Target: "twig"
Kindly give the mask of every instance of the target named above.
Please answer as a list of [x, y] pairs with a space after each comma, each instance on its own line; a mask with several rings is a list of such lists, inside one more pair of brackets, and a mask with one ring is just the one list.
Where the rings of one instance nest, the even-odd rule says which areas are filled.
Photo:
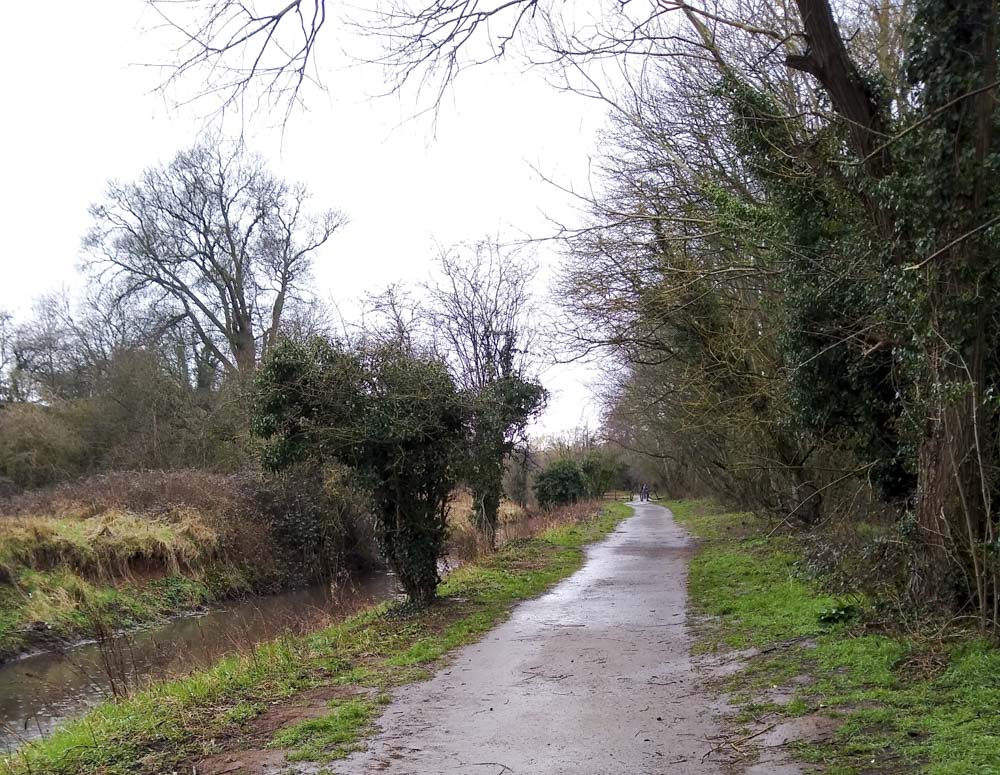
[[473, 763], [473, 766], [498, 766], [502, 769], [495, 775], [504, 775], [504, 773], [515, 773], [511, 768], [504, 764], [499, 762], [494, 762], [483, 762]]
[[982, 224], [966, 232], [953, 240], [941, 248], [919, 263], [905, 267], [903, 271], [913, 271], [918, 270], [937, 257], [975, 234], [995, 224], [1000, 221], [1000, 216], [995, 216]]
[[729, 738], [725, 739], [707, 752], [702, 757], [703, 762], [713, 753], [728, 745], [743, 756], [744, 754], [737, 746], [766, 733], [778, 726], [782, 722], [778, 721], [759, 731], [741, 738], [733, 740]]

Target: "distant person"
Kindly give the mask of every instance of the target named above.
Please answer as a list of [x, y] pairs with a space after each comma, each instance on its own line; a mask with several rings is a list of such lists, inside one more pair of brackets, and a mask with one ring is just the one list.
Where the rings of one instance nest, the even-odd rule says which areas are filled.
[[640, 489], [640, 501], [643, 502], [648, 501], [649, 495], [649, 488], [647, 484], [643, 483]]

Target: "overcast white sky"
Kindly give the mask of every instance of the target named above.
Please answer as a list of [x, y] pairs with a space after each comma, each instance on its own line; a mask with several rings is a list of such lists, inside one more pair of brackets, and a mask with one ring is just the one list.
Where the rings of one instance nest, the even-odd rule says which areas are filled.
[[[434, 134], [427, 121], [406, 122], [422, 105], [394, 98], [367, 99], [385, 88], [375, 68], [323, 69], [328, 93], [308, 92], [307, 111], [296, 113], [283, 133], [276, 127], [280, 116], [254, 115], [242, 121], [248, 144], [269, 158], [279, 175], [308, 183], [317, 203], [345, 211], [351, 222], [326, 247], [316, 266], [316, 293], [335, 302], [349, 314], [359, 298], [390, 283], [425, 280], [436, 245], [493, 236], [548, 235], [547, 214], [572, 221], [572, 203], [532, 171], [532, 166], [569, 185], [586, 188], [596, 130], [603, 124], [603, 110], [591, 100], [553, 90], [538, 73], [507, 62], [464, 73], [442, 107]], [[162, 38], [147, 31], [157, 20], [142, 0], [56, 0], [44, 3], [17, 3], [5, 8], [5, 41], [0, 50], [6, 109], [0, 128], [3, 184], [0, 188], [0, 227], [4, 236], [0, 307], [24, 315], [34, 297], [62, 286], [79, 286], [80, 240], [88, 226], [87, 205], [99, 199], [108, 178], [132, 179], [146, 166], [169, 159], [178, 149], [192, 144], [205, 122], [197, 110], [177, 110], [153, 90], [163, 75], [133, 63], [169, 60]], [[590, 378], [583, 368], [554, 367], [543, 376], [554, 397], [539, 430], [548, 434], [596, 420], [587, 384]], [[551, 275], [556, 259], [542, 249], [543, 274]], [[332, 46], [319, 52], [321, 65], [334, 55]]]

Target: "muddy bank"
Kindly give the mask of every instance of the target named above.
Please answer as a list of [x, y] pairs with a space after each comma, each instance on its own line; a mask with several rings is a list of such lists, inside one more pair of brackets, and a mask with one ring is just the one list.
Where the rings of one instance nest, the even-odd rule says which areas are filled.
[[229, 599], [305, 586], [350, 570], [369, 568], [378, 562], [369, 518], [360, 497], [342, 488], [332, 495], [315, 476], [268, 477], [251, 473], [225, 476], [196, 471], [141, 471], [94, 476], [0, 500], [0, 662], [28, 652], [145, 625]]

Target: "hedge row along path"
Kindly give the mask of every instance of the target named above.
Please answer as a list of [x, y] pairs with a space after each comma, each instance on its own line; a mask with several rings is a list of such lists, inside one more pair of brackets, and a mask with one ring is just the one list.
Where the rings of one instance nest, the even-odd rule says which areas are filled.
[[664, 507], [649, 503], [634, 503], [635, 516], [623, 522], [607, 540], [588, 548], [585, 567], [541, 597], [518, 606], [511, 618], [479, 642], [461, 649], [447, 668], [428, 681], [399, 688], [378, 723], [380, 731], [367, 749], [331, 766], [332, 771], [349, 775], [380, 773], [416, 775], [584, 774], [723, 773], [725, 763], [712, 751], [719, 734], [708, 695], [703, 692], [690, 657], [691, 640], [686, 627], [686, 576], [693, 543]]

